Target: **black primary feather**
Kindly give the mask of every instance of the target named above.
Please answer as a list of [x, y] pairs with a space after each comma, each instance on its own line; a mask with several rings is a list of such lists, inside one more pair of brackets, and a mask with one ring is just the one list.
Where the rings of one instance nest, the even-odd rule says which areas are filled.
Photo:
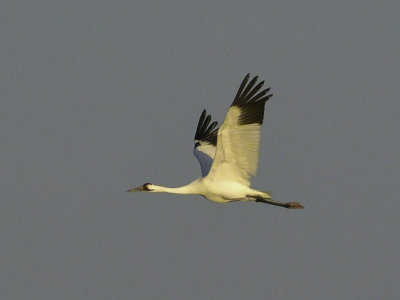
[[211, 120], [211, 115], [207, 115], [207, 114], [206, 110], [203, 110], [199, 120], [195, 135], [195, 140], [207, 142], [215, 146], [216, 146], [217, 142], [217, 140], [218, 128], [215, 128], [219, 122], [215, 121], [210, 124]]
[[243, 80], [241, 84], [233, 102], [231, 106], [237, 106], [241, 111], [239, 118], [239, 124], [242, 125], [252, 124], [255, 123], [262, 124], [263, 122], [264, 111], [265, 103], [273, 94], [266, 94], [269, 92], [270, 88], [265, 89], [260, 92], [258, 91], [263, 87], [264, 81], [260, 82], [255, 86], [259, 76], [255, 76], [247, 85], [250, 75], [251, 74], [247, 74]]

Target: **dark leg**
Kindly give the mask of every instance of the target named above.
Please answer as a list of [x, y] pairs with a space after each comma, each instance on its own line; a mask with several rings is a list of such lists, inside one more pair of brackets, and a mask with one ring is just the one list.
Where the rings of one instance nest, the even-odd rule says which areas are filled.
[[304, 208], [304, 206], [297, 202], [289, 202], [285, 203], [270, 199], [260, 198], [256, 198], [255, 202], [260, 202], [283, 207], [290, 209], [299, 209]]

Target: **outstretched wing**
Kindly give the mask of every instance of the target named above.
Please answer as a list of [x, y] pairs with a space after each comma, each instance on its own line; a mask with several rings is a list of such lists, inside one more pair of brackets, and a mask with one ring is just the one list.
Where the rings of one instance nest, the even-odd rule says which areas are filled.
[[218, 122], [215, 121], [210, 124], [211, 120], [211, 115], [207, 115], [206, 110], [203, 110], [199, 120], [194, 139], [195, 143], [194, 147], [193, 152], [195, 156], [198, 160], [200, 164], [202, 175], [203, 177], [207, 176], [212, 165], [216, 149], [218, 129], [219, 128], [215, 128]]
[[256, 85], [258, 78], [257, 76], [248, 82], [250, 74], [247, 74], [243, 80], [223, 123], [218, 131], [217, 145], [214, 160], [211, 168], [208, 177], [219, 181], [228, 180], [232, 180], [240, 182], [245, 185], [250, 186], [250, 176], [255, 176], [257, 170], [259, 149], [260, 137], [260, 128], [263, 121], [265, 102], [273, 95], [268, 93], [270, 88], [259, 91], [262, 87], [265, 81], [262, 81]]

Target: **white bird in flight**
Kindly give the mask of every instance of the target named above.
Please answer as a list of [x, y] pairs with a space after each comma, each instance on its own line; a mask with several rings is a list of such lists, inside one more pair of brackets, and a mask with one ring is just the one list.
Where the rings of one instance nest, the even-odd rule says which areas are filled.
[[195, 144], [193, 152], [200, 164], [202, 176], [187, 185], [175, 188], [160, 186], [150, 183], [146, 183], [139, 187], [127, 190], [130, 192], [138, 191], [147, 192], [161, 192], [177, 194], [192, 194], [201, 195], [211, 201], [219, 203], [225, 203], [235, 201], [255, 201], [288, 208], [303, 208], [302, 204], [295, 202], [284, 203], [271, 199], [270, 193], [250, 188], [250, 177], [256, 175], [258, 161], [260, 138], [260, 127], [263, 122], [265, 102], [271, 98], [273, 94], [268, 94], [270, 87], [259, 92], [265, 81], [257, 83], [258, 75], [249, 82], [249, 73], [243, 80], [222, 125], [217, 129], [217, 121], [211, 122], [211, 117], [204, 109], [200, 117], [194, 139]]

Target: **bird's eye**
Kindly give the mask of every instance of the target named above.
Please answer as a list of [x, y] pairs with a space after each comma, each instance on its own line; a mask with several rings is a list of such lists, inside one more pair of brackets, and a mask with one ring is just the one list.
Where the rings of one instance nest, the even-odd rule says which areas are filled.
[[196, 142], [195, 144], [195, 148], [199, 146], [201, 146], [200, 142]]

